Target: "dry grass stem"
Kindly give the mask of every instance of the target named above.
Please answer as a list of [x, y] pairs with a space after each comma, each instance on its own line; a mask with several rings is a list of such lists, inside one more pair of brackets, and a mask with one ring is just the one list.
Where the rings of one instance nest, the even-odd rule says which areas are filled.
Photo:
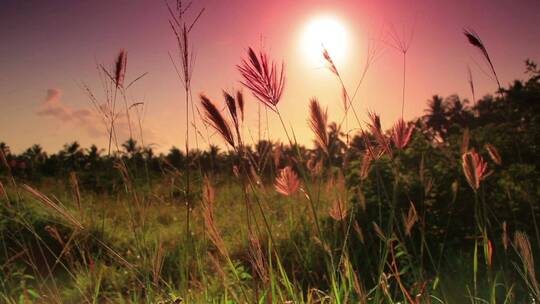
[[497, 84], [500, 92], [501, 88], [500, 82], [499, 80], [495, 69], [493, 64], [486, 47], [485, 45], [479, 36], [474, 30], [470, 29], [464, 29], [463, 33], [466, 37], [471, 45], [477, 48], [481, 51], [482, 55], [489, 65]]
[[528, 237], [525, 233], [520, 231], [516, 231], [514, 235], [514, 241], [516, 248], [517, 252], [519, 255], [525, 267], [530, 280], [532, 286], [536, 294], [536, 295], [540, 295], [540, 289], [537, 281], [535, 272], [534, 259], [532, 251], [530, 242]]
[[204, 221], [207, 234], [210, 240], [218, 250], [223, 257], [228, 257], [228, 253], [226, 249], [225, 243], [218, 228], [216, 224], [214, 210], [214, 190], [210, 183], [209, 179], [205, 179], [203, 191], [203, 195], [202, 208]]
[[386, 241], [386, 237], [383, 232], [382, 230], [377, 223], [373, 222], [372, 221], [372, 225], [374, 230], [376, 234], [381, 240]]
[[70, 213], [65, 207], [54, 202], [46, 196], [37, 190], [23, 183], [22, 188], [25, 190], [45, 206], [49, 209], [54, 211], [62, 218], [76, 227], [78, 229], [83, 231], [84, 227], [81, 222], [80, 222], [73, 216]]
[[248, 247], [249, 253], [249, 258], [250, 262], [257, 273], [257, 274], [262, 281], [266, 283], [269, 279], [268, 271], [267, 267], [267, 263], [264, 256], [260, 240], [254, 233], [250, 228], [248, 231], [249, 249]]
[[4, 197], [6, 201], [9, 201], [9, 198], [2, 182], [0, 180], [0, 195]]
[[373, 159], [370, 153], [364, 153], [362, 160], [360, 171], [360, 176], [361, 180], [366, 180], [369, 175], [370, 170], [371, 168], [371, 164]]
[[153, 284], [157, 286], [161, 278], [161, 274], [163, 266], [164, 260], [164, 249], [161, 240], [159, 240], [157, 246], [152, 263], [152, 270]]
[[80, 191], [78, 180], [75, 172], [70, 172], [70, 180], [72, 191], [73, 196], [77, 205], [79, 212], [81, 215], [82, 216], [81, 196]]

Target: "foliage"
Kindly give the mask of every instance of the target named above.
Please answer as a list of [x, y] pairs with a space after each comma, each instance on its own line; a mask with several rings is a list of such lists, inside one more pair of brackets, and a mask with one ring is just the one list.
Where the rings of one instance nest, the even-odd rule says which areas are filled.
[[[345, 136], [340, 123], [327, 123], [327, 113], [313, 100], [310, 124], [318, 141], [315, 149], [306, 148], [289, 137], [289, 145], [263, 140], [250, 147], [242, 137], [244, 96], [224, 94], [232, 121], [227, 120], [212, 100], [202, 97], [208, 118], [234, 150], [223, 153], [217, 145], [205, 150], [171, 148], [170, 152], [156, 155], [152, 149], [130, 139], [109, 156], [95, 146], [84, 149], [75, 141], [50, 156], [38, 144], [17, 155], [1, 142], [0, 186], [0, 298], [7, 303], [31, 301], [87, 303], [118, 302], [221, 302], [225, 303], [264, 302], [326, 303], [371, 302], [459, 302], [484, 300], [490, 303], [540, 301], [534, 261], [540, 241], [537, 219], [540, 194], [539, 146], [540, 138], [540, 73], [534, 63], [527, 60], [528, 81], [516, 81], [496, 96], [487, 96], [473, 103], [455, 96], [432, 96], [424, 116], [409, 122], [400, 121], [389, 131], [380, 130], [380, 118], [373, 113], [369, 131]], [[270, 61], [264, 53], [258, 54], [250, 49], [251, 62], [244, 61], [251, 74], [260, 72], [261, 77], [248, 77], [249, 87], [257, 89], [256, 96], [282, 117], [277, 106], [283, 86], [284, 75], [269, 83], [264, 74], [285, 75], [271, 64], [267, 73], [256, 67]], [[242, 119], [237, 118], [236, 100], [241, 111]]]

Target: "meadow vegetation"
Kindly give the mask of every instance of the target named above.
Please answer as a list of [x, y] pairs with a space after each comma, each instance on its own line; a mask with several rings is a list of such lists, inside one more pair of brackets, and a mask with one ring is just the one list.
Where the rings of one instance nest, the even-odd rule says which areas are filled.
[[[99, 66], [103, 95], [84, 85], [95, 111], [101, 115], [109, 137], [109, 146], [104, 151], [95, 146], [85, 149], [75, 141], [54, 154], [47, 154], [38, 144], [17, 155], [4, 143], [0, 143], [0, 303], [454, 303], [534, 303], [540, 300], [540, 288], [536, 274], [540, 240], [537, 218], [540, 193], [539, 147], [540, 139], [540, 71], [534, 62], [526, 60], [526, 78], [502, 87], [485, 46], [473, 31], [464, 32], [468, 42], [484, 56], [496, 82], [497, 94], [471, 100], [433, 95], [423, 116], [409, 121], [398, 119], [389, 130], [382, 130], [380, 115], [369, 112], [367, 123], [359, 120], [361, 106], [346, 87], [328, 51], [321, 54], [342, 89], [343, 117], [333, 123], [315, 97], [309, 103], [308, 125], [313, 132], [314, 147], [302, 146], [280, 110], [286, 75], [284, 65], [271, 59], [267, 53], [249, 48], [237, 68], [246, 92], [224, 92], [222, 100], [213, 100], [205, 95], [193, 96], [191, 89], [192, 63], [190, 32], [203, 11], [187, 22], [185, 6], [170, 6], [171, 26], [178, 43], [178, 56], [170, 55], [183, 85], [187, 131], [184, 150], [173, 147], [168, 153], [155, 154], [150, 145], [145, 145], [138, 108], [144, 106], [127, 99], [130, 83], [125, 81], [127, 52], [121, 51], [112, 69]], [[263, 138], [254, 143], [245, 137], [244, 108], [261, 105], [279, 118], [286, 135], [282, 142]], [[189, 145], [192, 137], [214, 134], [222, 143], [200, 150]], [[123, 144], [116, 139], [117, 118], [127, 116], [131, 138]], [[404, 71], [408, 43], [397, 43], [404, 56]], [[396, 107], [406, 107], [405, 97]], [[345, 127], [354, 122], [353, 132]], [[474, 97], [474, 82], [469, 78]]]

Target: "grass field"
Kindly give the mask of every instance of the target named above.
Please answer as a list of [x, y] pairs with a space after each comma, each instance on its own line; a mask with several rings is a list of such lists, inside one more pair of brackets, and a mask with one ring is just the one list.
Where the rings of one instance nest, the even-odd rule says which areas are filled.
[[[454, 95], [446, 98], [436, 95], [428, 101], [426, 115], [409, 121], [399, 118], [388, 131], [381, 128], [381, 116], [370, 111], [366, 123], [357, 114], [365, 111], [344, 84], [341, 74], [327, 50], [320, 55], [341, 89], [343, 112], [336, 122], [330, 122], [328, 113], [314, 97], [307, 107], [311, 138], [298, 138], [284, 118], [295, 113], [281, 113], [286, 73], [283, 65], [264, 52], [249, 48], [237, 67], [244, 90], [225, 92], [219, 102], [204, 95], [194, 96], [191, 87], [193, 57], [190, 30], [204, 10], [186, 25], [181, 6], [169, 8], [172, 28], [178, 44], [178, 57], [172, 58], [185, 94], [186, 139], [213, 135], [220, 143], [199, 151], [188, 139], [183, 148], [156, 155], [150, 146], [145, 144], [138, 103], [127, 99], [130, 83], [124, 83], [128, 53], [122, 49], [111, 69], [97, 65], [104, 92], [96, 92], [83, 84], [93, 110], [102, 120], [108, 136], [108, 147], [100, 151], [95, 145], [85, 150], [76, 142], [49, 156], [38, 144], [19, 154], [10, 152], [6, 143], [0, 143], [0, 303], [517, 303], [535, 303], [540, 300], [540, 287], [536, 276], [540, 237], [537, 220], [539, 209], [540, 71], [534, 62], [526, 60], [527, 80], [519, 80], [503, 88], [485, 46], [476, 32], [465, 30], [465, 41], [481, 52], [497, 93], [469, 102]], [[255, 142], [247, 137], [244, 106], [248, 103], [257, 104], [279, 120], [285, 136], [281, 142], [271, 138]], [[395, 107], [405, 108], [407, 42], [395, 38], [403, 59], [403, 98]], [[130, 139], [122, 144], [117, 138], [119, 116], [128, 121]], [[313, 140], [313, 148], [299, 144]], [[269, 127], [259, 124], [259, 134]], [[475, 96], [473, 78], [468, 81]], [[364, 77], [371, 63], [367, 60]]]

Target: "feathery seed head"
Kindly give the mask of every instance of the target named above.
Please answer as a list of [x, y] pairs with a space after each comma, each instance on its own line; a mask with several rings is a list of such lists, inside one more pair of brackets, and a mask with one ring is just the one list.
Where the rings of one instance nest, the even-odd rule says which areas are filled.
[[488, 144], [485, 145], [486, 150], [487, 150], [490, 157], [497, 165], [501, 165], [502, 163], [502, 159], [496, 147], [488, 143]]
[[365, 153], [362, 160], [360, 174], [361, 180], [365, 180], [368, 177], [371, 166], [372, 161], [373, 159], [373, 155], [372, 157], [371, 153]]
[[339, 199], [334, 200], [332, 205], [328, 212], [329, 212], [330, 217], [337, 221], [341, 221], [345, 219], [346, 218], [348, 214], [348, 210], [345, 204], [341, 198], [337, 198]]
[[248, 48], [248, 59], [242, 59], [242, 63], [237, 67], [243, 79], [241, 83], [249, 89], [258, 100], [262, 102], [272, 110], [276, 112], [276, 107], [280, 100], [283, 91], [285, 79], [284, 68], [284, 63], [281, 64], [281, 68], [274, 62], [269, 61], [267, 54], [262, 52], [257, 55], [252, 48]]
[[241, 118], [242, 122], [244, 119], [244, 100], [243, 95], [241, 91], [237, 91], [236, 98], [237, 96], [236, 101], [237, 101], [239, 110], [240, 110]]
[[281, 170], [279, 175], [276, 179], [274, 185], [277, 192], [285, 196], [289, 196], [296, 192], [300, 186], [300, 182], [298, 179], [297, 175], [293, 170], [291, 166], [288, 166]]
[[214, 104], [209, 98], [202, 94], [200, 95], [201, 103], [205, 111], [204, 114], [205, 115], [204, 120], [222, 136], [224, 140], [228, 143], [234, 148], [235, 146], [235, 142], [234, 137], [228, 122], [224, 118], [221, 113]]
[[403, 215], [403, 221], [407, 237], [408, 236], [412, 235], [411, 234], [412, 229], [414, 225], [418, 220], [418, 217], [417, 212], [413, 203], [411, 201], [407, 216]]
[[531, 284], [537, 295], [540, 294], [540, 289], [537, 281], [535, 272], [534, 259], [529, 239], [526, 233], [520, 231], [516, 231], [514, 235], [514, 241], [516, 248], [517, 252], [519, 255], [524, 265], [530, 280]]
[[123, 87], [123, 82], [124, 82], [127, 64], [127, 51], [123, 49], [121, 49], [120, 53], [119, 53], [115, 63], [115, 75], [114, 73], [115, 79], [115, 84], [117, 88], [119, 87]]
[[390, 156], [392, 156], [392, 150], [390, 146], [390, 141], [384, 133], [383, 133], [380, 120], [380, 116], [373, 112], [367, 112], [370, 119], [370, 123], [368, 125], [370, 131], [374, 137], [379, 147], [378, 148], [382, 153], [386, 153]]
[[480, 183], [485, 176], [486, 171], [487, 167], [487, 164], [479, 154], [473, 151], [462, 154], [462, 164], [464, 173], [468, 183], [475, 192], [480, 188]]
[[328, 155], [328, 145], [329, 143], [328, 134], [326, 130], [328, 117], [327, 115], [327, 111], [322, 109], [318, 101], [314, 97], [310, 102], [310, 117], [308, 123], [311, 129], [315, 135], [315, 141], [316, 145], [320, 147]]
[[340, 76], [338, 71], [327, 49], [323, 47], [323, 56], [329, 65], [329, 68], [332, 73], [339, 77]]
[[392, 139], [395, 145], [398, 149], [404, 149], [408, 144], [410, 140], [412, 133], [414, 129], [414, 125], [410, 124], [411, 125], [407, 126], [403, 119], [399, 119], [395, 124], [392, 129]]

